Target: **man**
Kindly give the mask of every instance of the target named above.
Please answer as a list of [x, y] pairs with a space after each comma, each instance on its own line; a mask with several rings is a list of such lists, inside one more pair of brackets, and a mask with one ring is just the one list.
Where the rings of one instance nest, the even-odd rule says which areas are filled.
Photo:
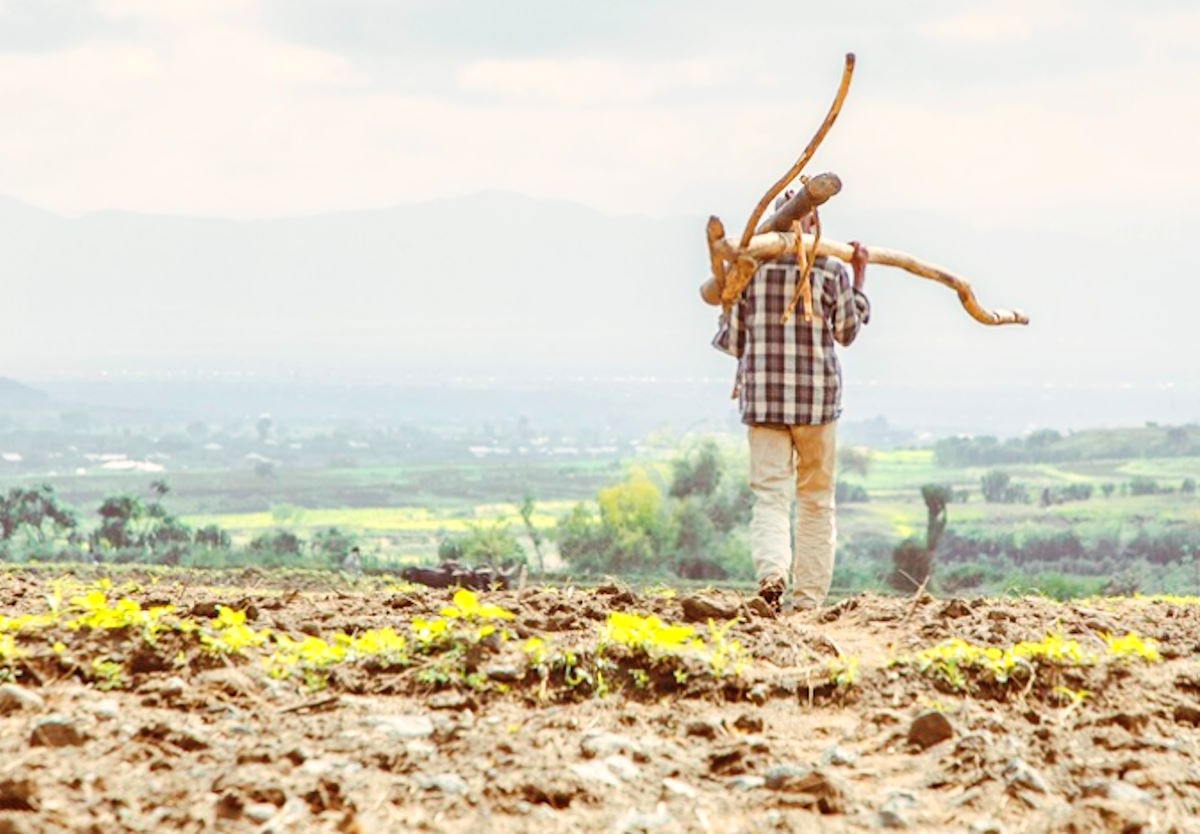
[[[738, 358], [737, 394], [743, 422], [748, 425], [752, 490], [755, 497], [750, 524], [751, 551], [762, 600], [779, 613], [790, 573], [796, 611], [819, 608], [828, 592], [832, 576], [836, 540], [835, 509], [835, 424], [841, 412], [841, 371], [833, 343], [849, 346], [869, 319], [870, 305], [863, 291], [868, 253], [865, 247], [853, 241], [853, 281], [838, 260], [817, 256], [809, 275], [812, 291], [811, 322], [799, 308], [784, 325], [784, 313], [796, 293], [801, 270], [792, 257], [761, 265], [736, 306], [722, 317], [713, 346]], [[789, 528], [793, 488], [797, 504], [793, 548]], [[812, 216], [804, 218], [804, 231], [811, 232]]]

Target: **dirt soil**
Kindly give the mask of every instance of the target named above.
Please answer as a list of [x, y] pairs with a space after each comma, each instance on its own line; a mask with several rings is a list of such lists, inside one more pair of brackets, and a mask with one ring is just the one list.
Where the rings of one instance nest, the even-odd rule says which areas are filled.
[[[736, 594], [714, 590], [686, 596], [611, 585], [589, 590], [535, 588], [479, 594], [478, 601], [512, 612], [513, 619], [444, 615], [452, 592], [353, 581], [297, 582], [260, 571], [235, 572], [201, 585], [160, 575], [114, 577], [106, 599], [175, 607], [152, 640], [139, 626], [81, 626], [68, 621], [84, 609], [68, 599], [96, 588], [92, 575], [58, 586], [47, 574], [0, 574], [0, 673], [0, 832], [300, 831], [579, 832], [955, 831], [1200, 832], [1200, 599], [1108, 599], [1064, 604], [1038, 598], [960, 600], [858, 596], [821, 611], [777, 618]], [[1075, 642], [1087, 657], [1080, 661], [1021, 663], [1004, 683], [968, 668], [959, 682], [913, 661], [916, 653], [954, 638], [1001, 649], [1050, 634]], [[314, 636], [314, 647], [386, 627], [407, 638], [404, 652], [272, 667], [272, 652]], [[692, 623], [708, 650], [643, 647], [600, 637], [612, 612], [656, 616], [661, 623]], [[268, 637], [241, 650], [215, 650], [197, 636], [221, 613], [218, 605], [246, 613], [245, 626]], [[1157, 643], [1158, 659], [1107, 652], [1103, 634], [1131, 634]], [[465, 636], [419, 649], [421, 624], [440, 620]], [[713, 649], [738, 645], [736, 669], [715, 661]], [[16, 619], [56, 609], [73, 613], [37, 622]]]

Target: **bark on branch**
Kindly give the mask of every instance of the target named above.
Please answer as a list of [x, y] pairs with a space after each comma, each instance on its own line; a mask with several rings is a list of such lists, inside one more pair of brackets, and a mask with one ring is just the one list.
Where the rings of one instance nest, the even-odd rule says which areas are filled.
[[[969, 282], [964, 278], [940, 266], [924, 261], [904, 252], [869, 245], [869, 263], [897, 267], [916, 275], [939, 283], [955, 291], [964, 309], [976, 320], [986, 325], [1029, 324], [1029, 319], [1022, 311], [1002, 309], [989, 310], [980, 305]], [[767, 261], [796, 250], [795, 234], [788, 232], [771, 232], [753, 236], [748, 245], [740, 254], [757, 262]], [[823, 255], [849, 262], [854, 254], [849, 244], [822, 237], [813, 253], [814, 236], [805, 234], [803, 238], [805, 250], [810, 256]], [[722, 257], [732, 257], [736, 253], [727, 242], [719, 241], [713, 249]], [[711, 304], [719, 303], [719, 298], [707, 293], [704, 299]]]

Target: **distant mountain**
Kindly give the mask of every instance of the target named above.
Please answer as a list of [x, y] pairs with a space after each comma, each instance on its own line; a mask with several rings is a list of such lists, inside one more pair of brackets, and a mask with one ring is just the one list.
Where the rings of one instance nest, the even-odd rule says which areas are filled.
[[0, 377], [0, 408], [21, 408], [34, 407], [46, 404], [49, 400], [49, 396], [44, 392], [4, 377]]
[[[702, 216], [658, 218], [608, 215], [578, 204], [491, 192], [379, 210], [249, 221], [144, 215], [108, 211], [67, 218], [0, 198], [0, 246], [6, 266], [0, 353], [23, 378], [154, 372], [254, 371], [311, 374], [366, 382], [453, 381], [456, 377], [587, 380], [595, 376], [731, 379], [734, 364], [709, 346], [718, 315], [698, 300], [697, 288], [708, 272]], [[843, 358], [849, 396], [871, 386], [934, 385], [1163, 384], [1191, 379], [1192, 315], [1200, 290], [1183, 279], [1190, 250], [1180, 229], [1140, 230], [1136, 247], [1116, 250], [1102, 232], [981, 227], [951, 213], [877, 212], [832, 203], [823, 215], [826, 235], [907, 250], [967, 274], [985, 305], [1024, 307], [1034, 320], [1030, 327], [986, 328], [970, 320], [947, 289], [896, 270], [874, 267], [867, 274], [873, 321]], [[1123, 255], [1154, 251], [1157, 282], [1142, 283]], [[727, 227], [736, 230], [744, 218], [728, 216]]]

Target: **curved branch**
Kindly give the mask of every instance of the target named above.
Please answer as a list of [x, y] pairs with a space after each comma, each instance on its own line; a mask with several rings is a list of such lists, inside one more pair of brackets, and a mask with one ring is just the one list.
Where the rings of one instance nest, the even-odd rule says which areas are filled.
[[831, 128], [839, 113], [846, 96], [855, 64], [855, 57], [853, 53], [846, 53], [842, 76], [836, 96], [822, 124], [800, 157], [782, 178], [769, 189], [756, 206], [749, 219], [742, 236], [739, 248], [745, 248], [753, 235], [760, 219], [770, 203], [805, 167]]
[[[868, 247], [869, 263], [897, 267], [923, 278], [935, 281], [955, 291], [963, 307], [976, 320], [986, 325], [1029, 324], [1029, 319], [1022, 311], [1002, 309], [988, 310], [980, 305], [969, 282], [964, 278], [941, 267], [918, 259], [904, 252], [877, 247]], [[789, 232], [773, 232], [754, 236], [744, 250], [744, 254], [758, 261], [769, 260], [796, 249], [795, 235]], [[846, 243], [822, 238], [816, 245], [816, 254], [835, 257], [848, 263], [853, 257], [853, 248]], [[813, 235], [804, 234], [803, 240], [806, 251], [811, 253], [814, 245]]]

